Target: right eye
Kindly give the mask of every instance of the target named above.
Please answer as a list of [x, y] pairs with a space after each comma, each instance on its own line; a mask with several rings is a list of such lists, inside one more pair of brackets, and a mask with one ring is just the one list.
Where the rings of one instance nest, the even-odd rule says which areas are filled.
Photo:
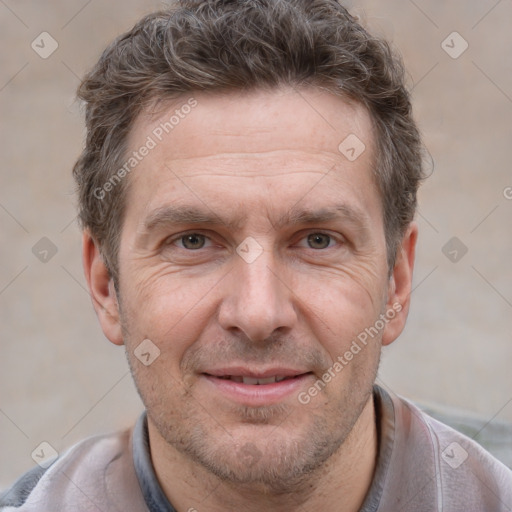
[[198, 233], [188, 233], [173, 241], [173, 243], [177, 244], [181, 248], [189, 250], [197, 250], [203, 248], [208, 240], [206, 236]]

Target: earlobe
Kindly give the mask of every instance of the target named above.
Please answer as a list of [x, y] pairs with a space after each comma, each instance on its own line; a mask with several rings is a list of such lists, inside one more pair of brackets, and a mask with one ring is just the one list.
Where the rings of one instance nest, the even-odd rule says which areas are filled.
[[415, 256], [415, 251], [418, 233], [418, 225], [413, 221], [409, 226], [398, 249], [395, 265], [389, 281], [388, 292], [388, 298], [386, 307], [389, 314], [390, 319], [384, 330], [382, 338], [382, 345], [388, 345], [394, 341], [400, 334], [403, 331], [408, 314], [410, 302], [410, 296], [412, 288], [412, 280]]
[[113, 343], [117, 345], [123, 345], [122, 331], [120, 322], [119, 307], [113, 280], [106, 266], [95, 241], [87, 230], [83, 232], [82, 243], [82, 252], [84, 271], [94, 308], [105, 336]]

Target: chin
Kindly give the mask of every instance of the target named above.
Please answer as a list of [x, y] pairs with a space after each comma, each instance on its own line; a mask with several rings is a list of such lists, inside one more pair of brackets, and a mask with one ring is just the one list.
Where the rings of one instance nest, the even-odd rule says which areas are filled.
[[196, 464], [226, 484], [238, 487], [242, 486], [251, 491], [276, 495], [295, 492], [333, 455], [343, 442], [348, 433], [338, 431], [330, 425], [320, 416], [308, 415], [308, 424], [304, 425], [290, 420], [291, 415], [281, 417], [281, 421], [273, 425], [269, 424], [269, 417], [276, 417], [276, 410], [266, 408], [246, 409], [244, 421], [235, 427], [219, 427], [209, 431], [206, 427], [207, 421], [195, 422], [178, 440], [176, 430], [169, 428], [164, 431], [166, 441], [186, 457], [193, 460]]

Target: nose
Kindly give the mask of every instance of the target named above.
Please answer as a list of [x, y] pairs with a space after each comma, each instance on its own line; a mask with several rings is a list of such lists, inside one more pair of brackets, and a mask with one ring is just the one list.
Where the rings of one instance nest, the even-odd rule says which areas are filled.
[[236, 268], [230, 274], [230, 278], [224, 283], [225, 293], [219, 311], [219, 324], [226, 330], [243, 332], [248, 339], [255, 343], [264, 341], [277, 331], [283, 334], [289, 331], [297, 320], [297, 316], [293, 301], [293, 292], [286, 284], [273, 258], [268, 252], [264, 251], [255, 261], [248, 263], [241, 258], [236, 261]]

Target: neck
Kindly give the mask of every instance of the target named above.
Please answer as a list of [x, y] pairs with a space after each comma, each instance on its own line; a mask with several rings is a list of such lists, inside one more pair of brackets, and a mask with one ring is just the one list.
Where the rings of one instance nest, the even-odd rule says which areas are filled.
[[326, 512], [356, 512], [360, 509], [372, 481], [378, 448], [375, 412], [372, 396], [345, 441], [321, 468], [310, 474], [301, 483], [299, 492], [296, 487], [287, 492], [276, 494], [254, 485], [242, 485], [221, 480], [206, 469], [169, 445], [159, 434], [148, 418], [148, 425], [152, 460], [157, 478], [166, 496], [177, 510], [200, 510], [200, 512], [223, 512], [227, 510], [244, 510], [248, 512], [270, 510], [274, 512], [289, 511], [291, 507], [299, 506], [309, 510], [322, 510]]

